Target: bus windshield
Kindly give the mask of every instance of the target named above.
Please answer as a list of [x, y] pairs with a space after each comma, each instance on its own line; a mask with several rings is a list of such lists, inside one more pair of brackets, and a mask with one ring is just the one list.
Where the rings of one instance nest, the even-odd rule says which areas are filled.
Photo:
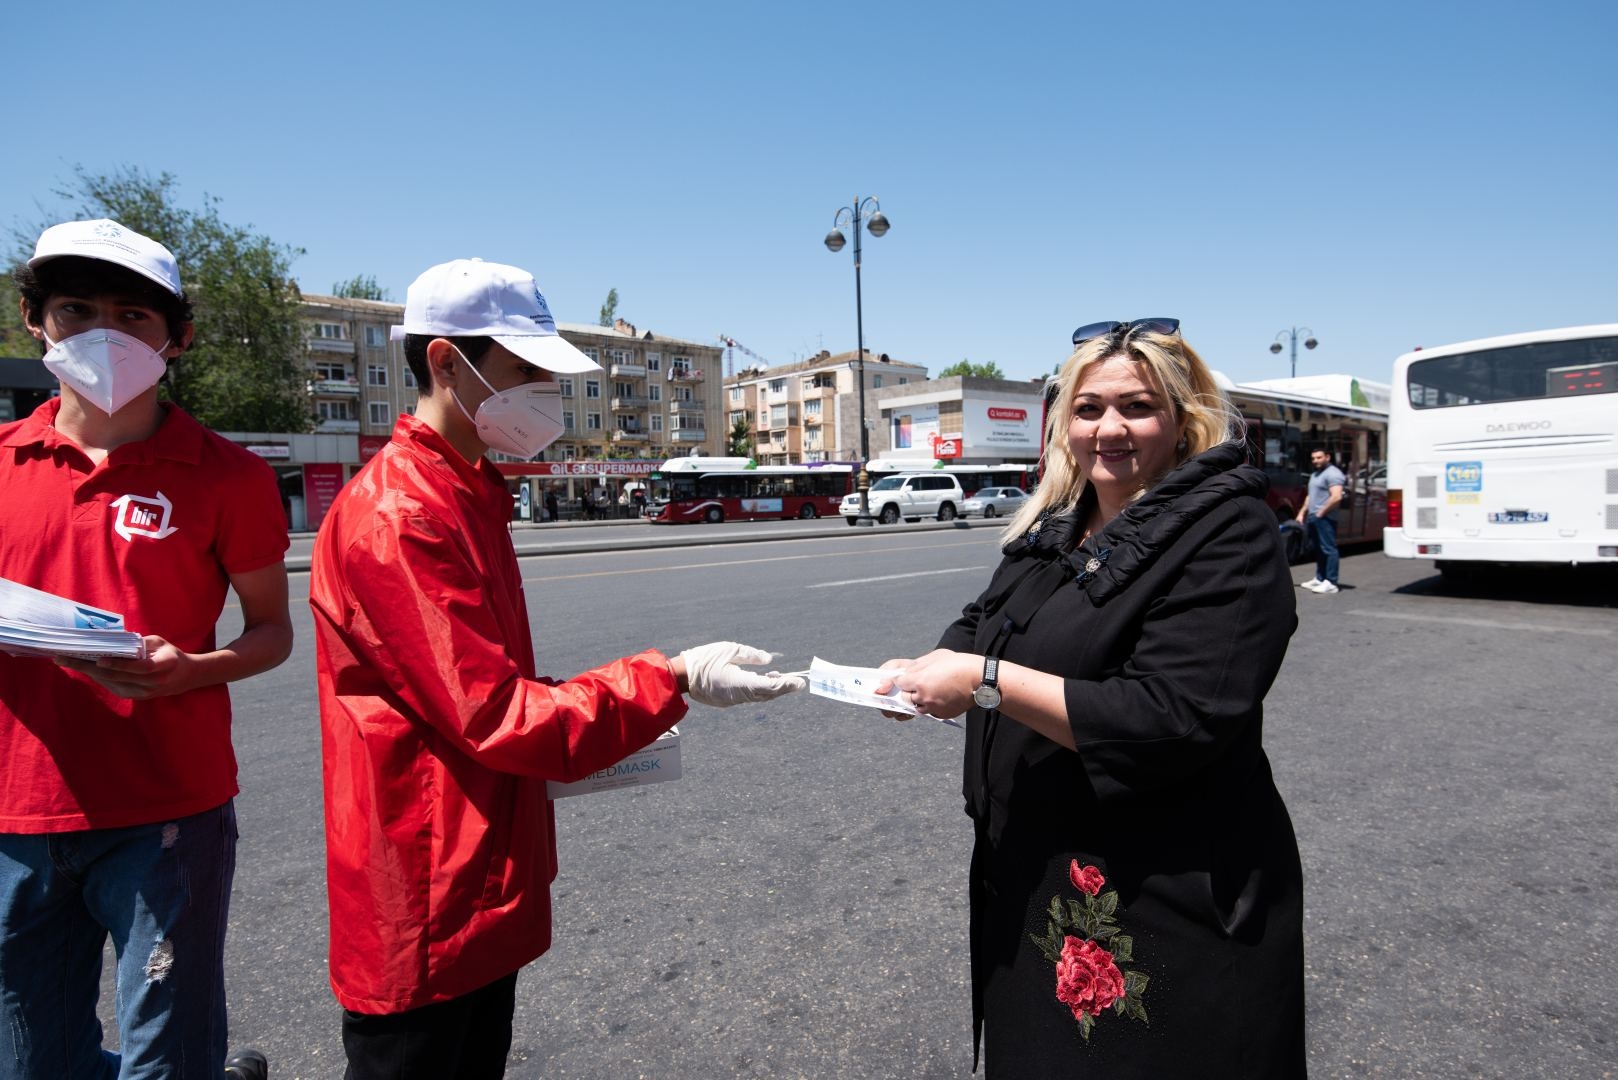
[[1415, 410], [1546, 398], [1611, 393], [1618, 389], [1618, 337], [1600, 337], [1563, 341], [1547, 341], [1417, 360], [1410, 364], [1407, 377], [1408, 401]]

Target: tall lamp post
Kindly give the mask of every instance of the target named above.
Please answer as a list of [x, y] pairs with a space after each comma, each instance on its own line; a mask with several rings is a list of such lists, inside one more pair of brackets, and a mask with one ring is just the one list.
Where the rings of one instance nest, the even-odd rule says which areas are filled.
[[1290, 347], [1291, 371], [1292, 377], [1296, 378], [1296, 366], [1298, 339], [1300, 334], [1304, 335], [1304, 347], [1310, 351], [1318, 346], [1318, 341], [1313, 335], [1313, 331], [1306, 327], [1293, 327], [1288, 330], [1284, 330], [1278, 333], [1275, 340], [1269, 348], [1272, 354], [1279, 354], [1282, 350], [1282, 338], [1290, 338]]
[[842, 229], [852, 228], [854, 240], [853, 251], [856, 287], [857, 366], [861, 466], [857, 481], [861, 508], [855, 524], [870, 528], [874, 523], [869, 510], [867, 464], [869, 460], [869, 440], [866, 422], [862, 307], [860, 278], [861, 262], [861, 237], [862, 227], [878, 238], [886, 234], [891, 224], [881, 212], [878, 200], [874, 197], [861, 198], [856, 195], [852, 204], [838, 210], [834, 218], [834, 227], [825, 238], [825, 246], [834, 253], [839, 252], [847, 242]]

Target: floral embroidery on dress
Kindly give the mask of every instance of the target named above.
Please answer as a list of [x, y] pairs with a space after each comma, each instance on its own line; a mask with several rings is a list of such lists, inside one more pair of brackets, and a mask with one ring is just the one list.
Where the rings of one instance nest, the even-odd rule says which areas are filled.
[[1029, 935], [1056, 968], [1055, 997], [1070, 1009], [1084, 1039], [1088, 1041], [1097, 1016], [1110, 1007], [1115, 1015], [1150, 1022], [1141, 999], [1149, 980], [1145, 974], [1118, 966], [1133, 961], [1133, 938], [1122, 933], [1115, 916], [1118, 905], [1117, 890], [1102, 890], [1106, 880], [1098, 868], [1071, 860], [1068, 879], [1082, 896], [1082, 901], [1053, 896], [1050, 903], [1048, 927], [1045, 936]]

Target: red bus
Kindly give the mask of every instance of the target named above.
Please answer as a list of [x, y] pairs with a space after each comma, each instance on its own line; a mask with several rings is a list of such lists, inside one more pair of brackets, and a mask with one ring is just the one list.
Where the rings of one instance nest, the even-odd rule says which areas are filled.
[[682, 457], [667, 460], [653, 476], [653, 500], [647, 511], [650, 521], [660, 524], [837, 517], [842, 497], [854, 490], [856, 467], [847, 463], [821, 463], [793, 466], [759, 466], [747, 458]]

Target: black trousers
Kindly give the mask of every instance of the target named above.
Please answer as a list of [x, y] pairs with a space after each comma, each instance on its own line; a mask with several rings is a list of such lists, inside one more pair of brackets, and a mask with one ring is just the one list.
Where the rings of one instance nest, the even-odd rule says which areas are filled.
[[511, 1044], [517, 974], [512, 974], [461, 997], [396, 1014], [370, 1015], [343, 1010], [342, 1037], [348, 1064], [344, 1080], [498, 1080], [503, 1077]]

